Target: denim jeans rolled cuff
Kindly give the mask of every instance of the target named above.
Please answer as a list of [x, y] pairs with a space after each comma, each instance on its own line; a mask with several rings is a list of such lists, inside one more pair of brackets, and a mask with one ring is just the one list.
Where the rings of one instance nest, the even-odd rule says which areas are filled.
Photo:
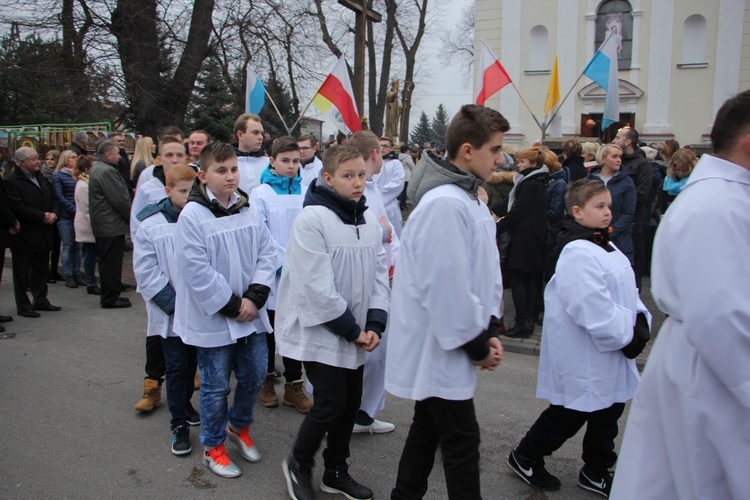
[[[236, 428], [245, 428], [254, 422], [254, 407], [266, 377], [267, 351], [265, 334], [252, 334], [230, 345], [211, 348], [197, 348], [198, 365], [201, 371], [200, 409], [201, 417], [201, 428], [200, 441], [205, 447], [210, 448], [222, 444], [226, 438], [226, 426], [228, 422]], [[231, 391], [230, 378], [233, 368], [237, 382], [234, 395], [233, 405], [229, 409], [227, 399]]]
[[197, 364], [197, 355], [195, 347], [184, 344], [180, 337], [167, 337], [166, 339], [162, 338], [163, 349], [166, 366], [166, 374], [167, 402], [171, 417], [171, 429], [187, 425], [188, 415], [188, 406], [194, 390], [194, 380]]
[[61, 218], [57, 223], [58, 230], [61, 238], [62, 246], [61, 258], [63, 267], [63, 272], [64, 276], [69, 277], [80, 274], [81, 262], [81, 243], [75, 241], [75, 232], [73, 220], [69, 219]]
[[95, 243], [82, 243], [83, 263], [86, 285], [90, 287], [97, 286], [96, 275], [97, 252]]

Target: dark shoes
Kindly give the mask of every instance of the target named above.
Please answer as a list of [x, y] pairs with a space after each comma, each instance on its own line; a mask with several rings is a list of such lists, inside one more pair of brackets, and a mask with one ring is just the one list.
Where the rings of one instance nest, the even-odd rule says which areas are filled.
[[560, 489], [561, 483], [559, 479], [551, 474], [545, 469], [543, 460], [532, 462], [523, 458], [517, 453], [515, 448], [509, 455], [507, 463], [510, 468], [522, 479], [530, 485], [541, 490], [548, 491], [555, 491]]
[[370, 500], [373, 496], [373, 492], [368, 488], [356, 482], [348, 473], [348, 464], [343, 465], [332, 469], [326, 468], [324, 473], [320, 489], [327, 493], [337, 493], [342, 494], [349, 499], [356, 500]]
[[137, 288], [133, 285], [128, 284], [124, 283], [121, 283], [120, 288], [121, 288], [121, 292], [123, 292], [131, 290], [135, 290]]
[[172, 441], [171, 450], [174, 455], [180, 456], [189, 454], [192, 450], [189, 435], [189, 426], [181, 426], [172, 430]]
[[4, 323], [13, 321], [13, 317], [11, 316], [6, 316], [0, 315], [0, 323]]
[[195, 410], [191, 403], [188, 403], [187, 412], [188, 415], [187, 420], [187, 424], [190, 426], [199, 426], [201, 422], [199, 413]]
[[286, 480], [288, 492], [290, 496], [293, 500], [315, 500], [315, 494], [312, 485], [312, 477], [310, 468], [304, 467], [295, 460], [292, 455], [282, 461], [282, 467]]
[[86, 281], [85, 280], [80, 274], [77, 274], [73, 276], [74, 281], [79, 285], [84, 286], [86, 285]]
[[52, 305], [51, 303], [47, 302], [48, 303], [38, 304], [33, 304], [32, 308], [36, 311], [44, 311], [53, 312], [60, 311], [62, 307]]
[[518, 320], [515, 325], [504, 333], [504, 336], [512, 338], [527, 338], [531, 336], [534, 330], [534, 323], [530, 320]]
[[65, 286], [69, 288], [78, 288], [78, 284], [75, 279], [71, 276], [66, 276], [65, 279]]
[[87, 293], [90, 295], [97, 295], [97, 296], [101, 295], [101, 290], [98, 286], [94, 285], [96, 286], [87, 286]]
[[126, 298], [119, 297], [115, 301], [111, 302], [101, 302], [101, 307], [105, 309], [128, 308], [132, 306], [131, 302]]
[[612, 476], [607, 472], [603, 473], [596, 473], [584, 465], [579, 472], [578, 486], [585, 489], [601, 495], [608, 499], [612, 484]]
[[30, 318], [39, 318], [41, 315], [36, 311], [32, 309], [28, 309], [30, 310], [26, 310], [18, 311], [18, 315], [23, 317]]

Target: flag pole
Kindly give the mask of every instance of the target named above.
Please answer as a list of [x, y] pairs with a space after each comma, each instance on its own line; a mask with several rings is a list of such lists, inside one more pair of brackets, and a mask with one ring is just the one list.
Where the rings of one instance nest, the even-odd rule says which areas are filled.
[[542, 128], [542, 125], [534, 114], [526, 101], [523, 96], [515, 85], [515, 83], [511, 80], [511, 84], [516, 91], [519, 96], [534, 120], [539, 127]]
[[327, 80], [330, 75], [330, 72], [324, 79], [316, 90], [312, 97], [301, 113], [297, 120], [292, 127], [291, 130], [295, 130], [294, 129], [309, 108], [312, 103], [313, 103], [314, 97], [318, 94], [320, 90]]
[[267, 90], [264, 85], [265, 94], [269, 99], [286, 130], [288, 135], [291, 135], [291, 132], [279, 110], [273, 99]]

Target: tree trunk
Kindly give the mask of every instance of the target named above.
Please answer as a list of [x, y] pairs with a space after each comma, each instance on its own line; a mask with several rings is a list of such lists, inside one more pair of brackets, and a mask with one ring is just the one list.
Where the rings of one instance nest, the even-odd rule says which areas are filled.
[[[398, 23], [395, 29], [405, 55], [406, 67], [404, 82], [414, 82], [414, 74], [416, 62], [416, 55], [422, 38], [424, 34], [428, 0], [414, 0], [420, 12], [417, 32], [410, 47]], [[403, 105], [403, 114], [399, 140], [404, 143], [408, 140], [409, 128], [409, 114], [411, 106], [411, 100], [412, 92], [406, 93]]]
[[159, 128], [168, 125], [182, 126], [198, 73], [208, 52], [208, 44], [212, 30], [212, 16], [215, 0], [195, 0], [187, 42], [172, 79], [161, 78], [160, 64], [163, 60], [159, 39], [156, 0], [119, 0], [112, 17], [111, 31], [118, 41], [118, 50], [122, 64], [126, 93], [137, 131], [145, 135], [155, 136]]
[[377, 69], [376, 52], [372, 22], [368, 22], [368, 37], [367, 44], [369, 64], [368, 92], [369, 114], [369, 122], [370, 128], [377, 136], [382, 136], [384, 131], [385, 98], [389, 88], [390, 73], [396, 18], [396, 0], [386, 0], [386, 27], [379, 81], [376, 90], [376, 81]]

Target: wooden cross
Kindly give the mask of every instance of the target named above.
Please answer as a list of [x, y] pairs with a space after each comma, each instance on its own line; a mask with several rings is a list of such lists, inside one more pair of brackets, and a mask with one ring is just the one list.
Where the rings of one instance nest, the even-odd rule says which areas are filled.
[[338, 3], [355, 12], [356, 17], [355, 32], [355, 52], [353, 89], [356, 103], [360, 115], [364, 115], [365, 75], [365, 58], [367, 21], [377, 22], [381, 22], [382, 18], [381, 14], [371, 9], [368, 5], [368, 0], [338, 0]]

